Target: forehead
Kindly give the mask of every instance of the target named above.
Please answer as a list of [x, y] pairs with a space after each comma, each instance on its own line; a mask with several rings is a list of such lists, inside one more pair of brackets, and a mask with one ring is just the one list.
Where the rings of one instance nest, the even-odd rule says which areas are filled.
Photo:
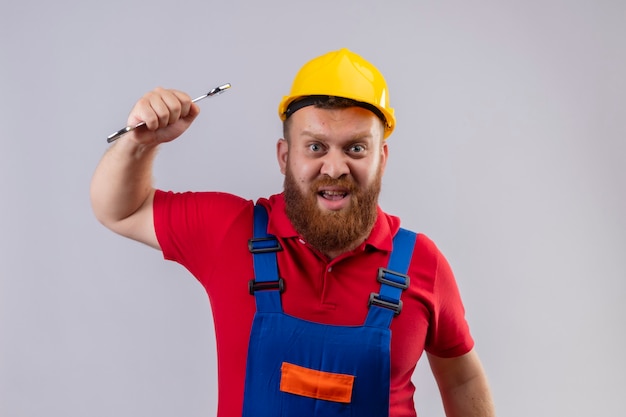
[[363, 139], [370, 139], [375, 140], [379, 137], [382, 142], [384, 131], [384, 126], [378, 117], [370, 111], [360, 107], [350, 107], [334, 109], [329, 109], [319, 108], [312, 106], [307, 106], [294, 113], [288, 120], [289, 131], [290, 137], [313, 137], [322, 139], [326, 138]]

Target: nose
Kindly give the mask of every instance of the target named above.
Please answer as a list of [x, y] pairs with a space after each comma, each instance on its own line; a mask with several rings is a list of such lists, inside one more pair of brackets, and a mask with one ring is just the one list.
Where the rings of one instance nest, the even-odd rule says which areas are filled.
[[322, 175], [326, 175], [331, 178], [336, 179], [341, 177], [350, 173], [347, 157], [343, 151], [339, 150], [331, 150], [323, 157], [322, 166], [320, 172]]

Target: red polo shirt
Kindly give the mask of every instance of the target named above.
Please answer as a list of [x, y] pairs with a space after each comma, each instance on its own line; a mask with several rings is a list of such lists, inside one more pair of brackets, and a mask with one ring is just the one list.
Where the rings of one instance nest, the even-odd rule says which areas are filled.
[[[213, 192], [195, 193], [176, 193], [157, 191], [154, 201], [154, 222], [157, 236], [165, 258], [182, 264], [200, 281], [209, 296], [214, 320], [218, 355], [219, 417], [241, 417], [248, 340], [255, 308], [255, 299], [248, 291], [248, 282], [253, 276], [253, 262], [247, 246], [253, 227], [253, 202], [230, 194]], [[387, 265], [393, 237], [400, 226], [399, 218], [384, 213], [379, 207], [377, 221], [368, 239], [354, 251], [329, 260], [301, 239], [286, 216], [283, 195], [279, 194], [260, 201], [269, 211], [268, 231], [279, 239], [284, 250], [277, 253], [279, 274], [285, 281], [285, 291], [282, 295], [283, 308], [287, 314], [314, 322], [338, 325], [361, 325], [365, 320], [370, 292], [378, 292], [380, 285], [376, 280], [378, 267]], [[410, 378], [424, 349], [437, 356], [454, 357], [467, 353], [473, 346], [456, 282], [448, 263], [430, 239], [419, 233], [409, 271], [410, 287], [402, 293], [403, 310], [392, 322], [390, 416], [416, 416], [413, 401], [414, 387]]]

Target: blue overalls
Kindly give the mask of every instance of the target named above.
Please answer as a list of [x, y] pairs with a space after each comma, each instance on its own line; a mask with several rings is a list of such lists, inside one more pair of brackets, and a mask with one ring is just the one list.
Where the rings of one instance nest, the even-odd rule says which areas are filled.
[[389, 409], [391, 320], [402, 309], [401, 292], [409, 286], [407, 273], [416, 237], [415, 233], [401, 228], [395, 237], [388, 268], [379, 268], [377, 280], [381, 283], [380, 292], [370, 294], [368, 315], [363, 326], [339, 326], [316, 323], [296, 318], [283, 313], [280, 294], [284, 289], [283, 279], [279, 278], [275, 252], [281, 250], [278, 240], [267, 233], [267, 211], [260, 205], [255, 205], [254, 238], [250, 240], [249, 247], [254, 259], [255, 279], [249, 282], [250, 292], [255, 295], [256, 309], [249, 342], [243, 408], [243, 417], [280, 417], [388, 416]]

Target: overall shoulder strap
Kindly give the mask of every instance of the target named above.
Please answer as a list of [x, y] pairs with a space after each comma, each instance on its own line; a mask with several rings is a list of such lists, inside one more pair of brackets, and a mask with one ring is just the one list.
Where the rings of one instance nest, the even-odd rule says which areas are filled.
[[381, 284], [380, 292], [370, 294], [369, 303], [370, 308], [365, 323], [366, 326], [384, 327], [389, 327], [393, 318], [401, 312], [403, 303], [400, 298], [402, 293], [409, 285], [409, 277], [407, 274], [411, 261], [414, 247], [417, 235], [413, 232], [406, 229], [400, 228], [393, 240], [393, 245], [392, 250], [387, 268], [379, 267], [377, 279]]
[[280, 293], [284, 292], [284, 281], [279, 277], [276, 256], [276, 252], [282, 250], [280, 243], [274, 236], [267, 233], [268, 216], [267, 211], [262, 205], [256, 204], [254, 208], [254, 217], [253, 238], [249, 240], [248, 245], [249, 251], [253, 254], [254, 272], [254, 278], [250, 280], [248, 285], [250, 294], [255, 296], [257, 311], [262, 312], [282, 312], [282, 307], [280, 297]]

